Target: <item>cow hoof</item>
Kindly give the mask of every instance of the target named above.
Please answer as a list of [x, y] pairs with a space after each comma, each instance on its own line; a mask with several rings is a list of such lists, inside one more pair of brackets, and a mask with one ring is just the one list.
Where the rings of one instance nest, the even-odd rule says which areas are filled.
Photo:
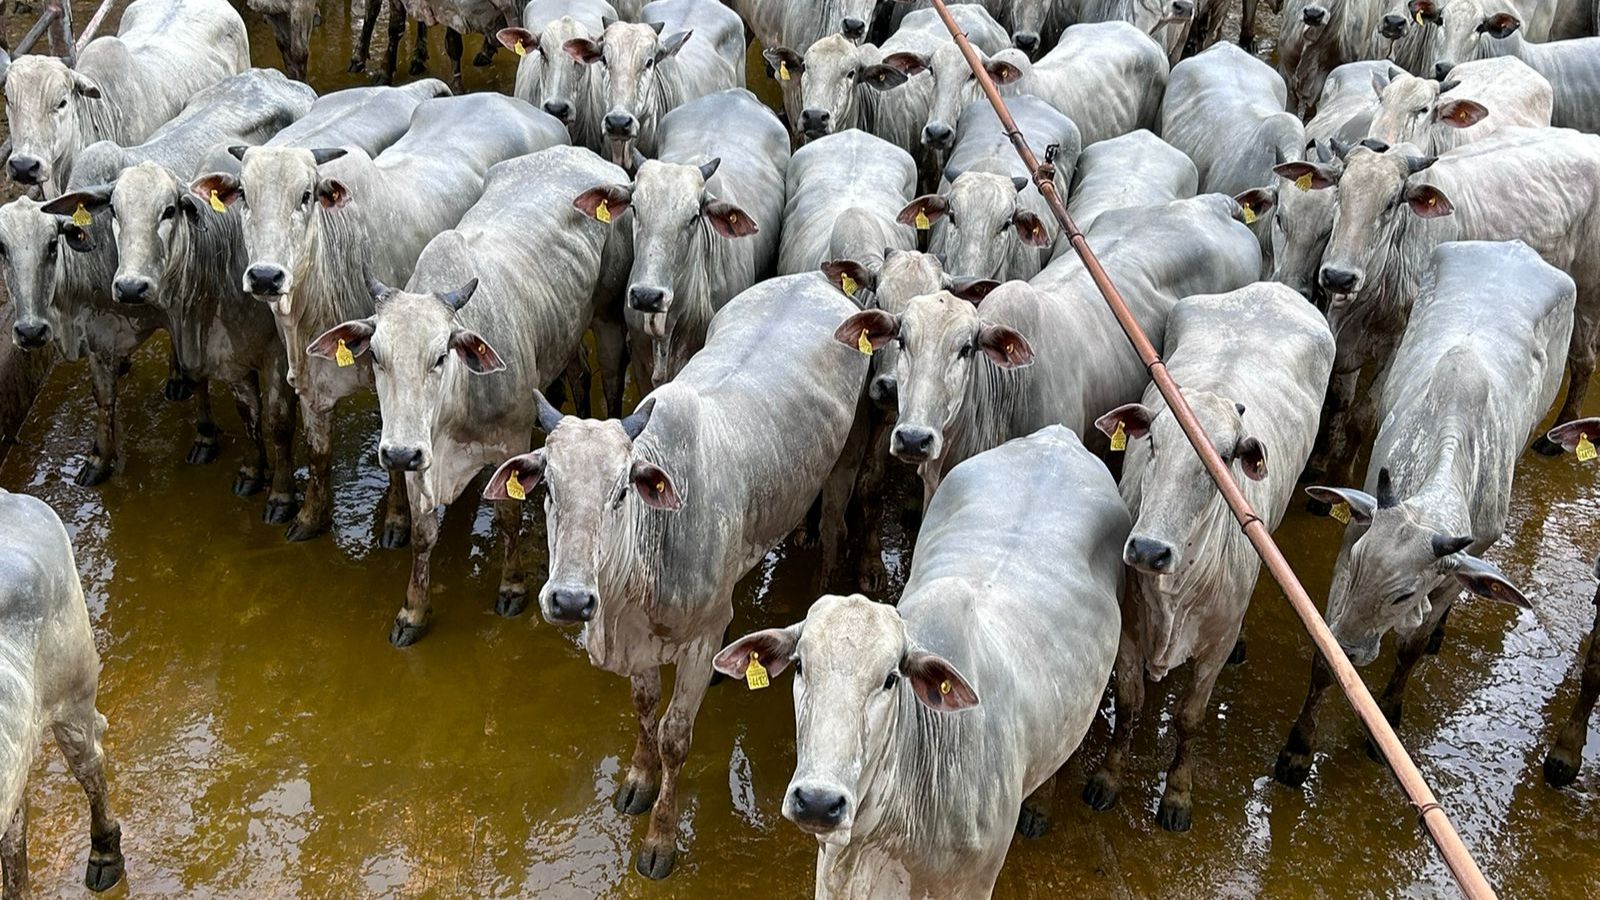
[[414, 644], [427, 634], [431, 623], [425, 621], [421, 625], [409, 623], [397, 617], [391, 629], [390, 642], [395, 648], [404, 648]]
[[654, 847], [647, 843], [638, 853], [635, 858], [635, 868], [638, 873], [653, 880], [662, 880], [670, 875], [675, 865], [676, 849], [672, 847]]
[[1109, 776], [1102, 772], [1096, 772], [1085, 785], [1082, 794], [1083, 801], [1094, 809], [1102, 812], [1112, 809], [1117, 803], [1118, 793]]
[[1043, 837], [1049, 832], [1051, 825], [1050, 817], [1047, 810], [1042, 807], [1032, 807], [1028, 803], [1024, 803], [1021, 808], [1016, 828], [1018, 833], [1026, 839], [1037, 839]]
[[1244, 640], [1242, 638], [1237, 640], [1226, 662], [1230, 666], [1236, 666], [1244, 664], [1247, 658], [1247, 652]]
[[167, 380], [164, 387], [163, 395], [168, 401], [179, 402], [190, 399], [193, 395], [194, 384], [186, 379], [174, 377]]
[[1309, 755], [1293, 754], [1286, 752], [1280, 752], [1274, 768], [1273, 778], [1287, 787], [1300, 788], [1308, 778], [1311, 766], [1311, 759]]
[[271, 495], [268, 499], [262, 514], [263, 522], [276, 525], [286, 524], [292, 521], [298, 509], [298, 505], [292, 496]]
[[357, 74], [364, 73], [366, 69], [365, 61], [359, 58], [352, 58], [347, 71], [352, 74]]
[[409, 73], [414, 76], [419, 76], [427, 73], [427, 65], [425, 59], [413, 59], [409, 67]]
[[124, 858], [120, 848], [120, 825], [101, 838], [93, 839], [85, 876], [85, 886], [96, 893], [108, 890], [123, 879], [125, 867]]
[[1573, 759], [1563, 748], [1552, 748], [1543, 764], [1543, 775], [1546, 782], [1553, 787], [1561, 788], [1571, 784], [1576, 778], [1580, 770], [1581, 759]]
[[861, 592], [869, 596], [879, 594], [886, 590], [888, 578], [886, 569], [880, 558], [863, 563], [858, 573], [858, 581]]
[[496, 602], [496, 614], [508, 618], [519, 616], [526, 608], [528, 603], [528, 594], [525, 585], [514, 585], [500, 588]]
[[479, 68], [487, 67], [493, 64], [494, 55], [486, 50], [480, 52], [473, 58], [472, 65]]
[[392, 84], [393, 80], [393, 75], [388, 73], [375, 73], [370, 76], [370, 84], [377, 86], [387, 86]]
[[618, 812], [632, 816], [642, 815], [652, 809], [659, 793], [659, 785], [647, 782], [637, 782], [630, 779], [624, 781], [619, 787], [613, 797], [613, 805]]
[[408, 521], [402, 520], [386, 520], [379, 541], [380, 546], [385, 549], [401, 549], [407, 546], [410, 540], [410, 525]]
[[1332, 507], [1330, 503], [1314, 498], [1308, 498], [1305, 507], [1308, 512], [1316, 516], [1327, 516], [1331, 513]]
[[186, 463], [193, 465], [204, 465], [215, 461], [220, 452], [220, 444], [214, 437], [198, 436], [192, 444], [186, 456]]
[[302, 542], [311, 540], [321, 535], [326, 527], [321, 523], [308, 522], [302, 518], [297, 518], [290, 525], [285, 534], [286, 539], [290, 542]]
[[92, 487], [103, 483], [110, 478], [113, 469], [108, 463], [91, 457], [87, 460], [74, 477], [74, 483], [81, 487]]
[[1535, 453], [1548, 457], [1552, 457], [1559, 456], [1563, 451], [1560, 444], [1550, 440], [1547, 435], [1542, 435], [1533, 442], [1532, 447]]
[[455, 96], [460, 96], [465, 94], [464, 81], [460, 76], [453, 76], [450, 81], [450, 85], [452, 92]]
[[253, 496], [266, 488], [267, 482], [262, 473], [242, 468], [238, 473], [232, 489], [235, 495], [241, 497]]
[[1164, 800], [1158, 810], [1157, 821], [1161, 828], [1171, 832], [1187, 832], [1191, 826], [1191, 809], [1190, 804]]

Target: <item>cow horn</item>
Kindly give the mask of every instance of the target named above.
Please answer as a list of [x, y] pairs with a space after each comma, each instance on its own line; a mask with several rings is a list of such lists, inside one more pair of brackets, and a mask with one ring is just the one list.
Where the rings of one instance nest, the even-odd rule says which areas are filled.
[[656, 33], [659, 36], [663, 31], [665, 22], [657, 22], [647, 23]]
[[636, 176], [639, 170], [647, 159], [637, 146], [633, 146], [631, 149], [629, 165], [627, 170], [630, 175]]
[[1408, 156], [1406, 160], [1408, 170], [1408, 174], [1414, 174], [1430, 167], [1434, 164], [1437, 158], [1436, 156], [1428, 156], [1422, 157], [1412, 156]]
[[326, 163], [344, 156], [348, 153], [344, 148], [319, 148], [311, 151], [315, 164], [319, 166]]
[[243, 158], [249, 147], [245, 145], [233, 145], [228, 148], [228, 153], [237, 160], [242, 162]]
[[630, 440], [636, 440], [648, 424], [655, 404], [654, 399], [647, 398], [635, 409], [634, 413], [622, 420], [621, 425]]
[[1017, 192], [1020, 193], [1025, 190], [1029, 183], [1028, 177], [1023, 176], [1012, 176], [1012, 182]]
[[1313, 143], [1319, 163], [1326, 164], [1332, 161], [1332, 155], [1330, 149], [1327, 145], [1318, 142]]
[[1336, 138], [1329, 138], [1329, 145], [1334, 154], [1338, 159], [1344, 160], [1351, 148], [1351, 144]]
[[1430, 544], [1435, 557], [1441, 559], [1464, 550], [1474, 542], [1474, 538], [1470, 535], [1460, 536], [1451, 536], [1435, 532], [1431, 537]]
[[1378, 509], [1389, 509], [1398, 505], [1398, 500], [1395, 495], [1389, 470], [1387, 467], [1382, 467], [1379, 472], [1376, 499]]
[[371, 274], [369, 263], [363, 261], [362, 272], [367, 288], [375, 301], [382, 302], [392, 290]]
[[461, 287], [440, 296], [440, 300], [455, 311], [459, 311], [471, 298], [479, 285], [479, 279], [473, 278]]
[[549, 402], [542, 392], [536, 389], [534, 395], [537, 412], [536, 424], [540, 431], [548, 435], [554, 430], [563, 418], [563, 414]]
[[1379, 139], [1373, 138], [1366, 138], [1359, 142], [1361, 145], [1377, 153], [1384, 153], [1388, 151], [1389, 145], [1385, 142]]
[[720, 157], [714, 157], [698, 167], [703, 180], [707, 182], [714, 176], [720, 165]]
[[602, 30], [607, 28], [619, 21], [616, 17], [608, 15], [602, 15]]

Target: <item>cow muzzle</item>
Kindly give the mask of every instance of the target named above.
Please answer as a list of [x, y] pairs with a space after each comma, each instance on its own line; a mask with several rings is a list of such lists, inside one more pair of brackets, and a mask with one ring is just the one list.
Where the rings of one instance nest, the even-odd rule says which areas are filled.
[[867, 23], [861, 19], [853, 17], [846, 17], [841, 20], [840, 32], [848, 40], [858, 43], [866, 37]]
[[814, 139], [827, 135], [830, 131], [831, 113], [825, 110], [817, 109], [805, 109], [800, 113], [799, 122], [801, 131], [807, 138]]
[[38, 349], [47, 344], [51, 337], [51, 329], [48, 323], [40, 321], [31, 321], [19, 320], [14, 325], [13, 331], [14, 343], [19, 347], [26, 350]]
[[1371, 638], [1360, 642], [1348, 641], [1341, 637], [1339, 643], [1341, 648], [1354, 666], [1363, 667], [1372, 663], [1378, 656], [1381, 643], [1381, 637]]
[[7, 164], [7, 171], [9, 176], [13, 181], [27, 185], [41, 185], [47, 180], [49, 173], [41, 159], [30, 155], [22, 154], [13, 154]]
[[1433, 78], [1438, 81], [1445, 80], [1455, 65], [1451, 62], [1435, 62], [1433, 69]]
[[288, 278], [286, 270], [278, 265], [266, 263], [251, 264], [245, 273], [243, 287], [245, 291], [259, 298], [276, 298], [286, 293]]
[[903, 461], [914, 463], [922, 463], [937, 458], [942, 447], [940, 437], [933, 429], [918, 425], [898, 425], [892, 433], [890, 450], [892, 455]]
[[606, 136], [614, 140], [630, 140], [637, 137], [638, 121], [631, 113], [616, 111], [607, 114], [603, 119], [603, 126]]
[[852, 819], [853, 805], [848, 792], [833, 786], [815, 782], [805, 782], [792, 785], [785, 798], [782, 811], [784, 816], [809, 833], [823, 835], [848, 827]]
[[1323, 288], [1335, 294], [1352, 294], [1359, 290], [1363, 280], [1362, 273], [1351, 269], [1330, 265], [1325, 265], [1320, 268], [1319, 277], [1320, 284]]
[[1144, 573], [1154, 575], [1169, 575], [1176, 569], [1178, 561], [1177, 554], [1172, 546], [1166, 542], [1140, 535], [1133, 535], [1126, 541], [1124, 552], [1124, 560], [1126, 564]]
[[1034, 57], [1040, 46], [1040, 34], [1030, 31], [1019, 31], [1013, 35], [1013, 43], [1015, 47], [1025, 53], [1030, 59]]
[[552, 99], [543, 103], [543, 110], [566, 125], [571, 125], [573, 111], [571, 103], [563, 99]]
[[1304, 8], [1302, 13], [1304, 24], [1313, 27], [1323, 26], [1328, 21], [1328, 10], [1322, 6], [1312, 5]]
[[580, 624], [592, 620], [598, 605], [598, 594], [591, 589], [566, 585], [547, 585], [541, 596], [541, 611], [548, 622], [559, 625]]
[[1408, 20], [1399, 14], [1392, 13], [1384, 15], [1380, 23], [1379, 31], [1381, 36], [1389, 40], [1398, 40], [1405, 36], [1407, 30]]
[[879, 407], [887, 411], [892, 411], [897, 407], [898, 397], [898, 386], [896, 377], [891, 375], [879, 375], [872, 380], [869, 386], [869, 398]]
[[137, 276], [117, 278], [113, 285], [113, 298], [117, 303], [134, 304], [148, 303], [153, 292], [153, 281], [147, 277]]
[[921, 140], [924, 145], [934, 150], [947, 151], [953, 147], [954, 141], [954, 131], [947, 123], [935, 121], [927, 124], [922, 131]]
[[421, 448], [384, 445], [380, 447], [379, 453], [380, 461], [383, 467], [391, 471], [401, 472], [410, 471], [421, 471], [427, 469], [428, 461], [425, 451]]

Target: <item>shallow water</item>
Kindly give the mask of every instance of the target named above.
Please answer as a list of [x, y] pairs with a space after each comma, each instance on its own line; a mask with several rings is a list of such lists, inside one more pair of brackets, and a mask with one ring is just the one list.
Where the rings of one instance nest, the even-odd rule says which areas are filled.
[[[612, 811], [608, 797], [631, 748], [634, 725], [625, 681], [590, 668], [574, 632], [552, 627], [532, 612], [510, 621], [492, 614], [498, 564], [486, 510], [462, 502], [448, 515], [434, 566], [435, 630], [418, 646], [398, 652], [385, 639], [406, 582], [410, 552], [376, 549], [371, 526], [384, 481], [374, 464], [377, 416], [370, 397], [340, 410], [335, 533], [312, 543], [289, 545], [259, 519], [260, 502], [230, 495], [241, 428], [218, 396], [226, 445], [216, 464], [188, 467], [189, 408], [160, 399], [166, 353], [154, 345], [142, 351], [123, 391], [127, 470], [97, 490], [71, 484], [91, 436], [92, 406], [83, 365], [59, 366], [0, 472], [0, 485], [47, 499], [71, 528], [104, 662], [101, 691], [115, 808], [122, 821], [129, 880], [113, 896], [488, 896], [591, 897], [810, 896], [814, 846], [778, 813], [794, 757], [788, 684], [755, 695], [730, 682], [709, 691], [684, 777], [682, 850], [675, 875], [659, 885], [632, 874], [631, 857], [645, 824]], [[1064, 774], [1050, 835], [1013, 845], [998, 897], [1435, 897], [1450, 893], [1448, 876], [1387, 773], [1364, 757], [1360, 732], [1341, 701], [1331, 701], [1318, 764], [1304, 791], [1273, 783], [1270, 767], [1303, 694], [1310, 643], [1273, 585], [1261, 586], [1246, 627], [1250, 659], [1221, 678], [1196, 778], [1194, 831], [1168, 835], [1152, 821], [1172, 738], [1166, 729], [1139, 740], [1120, 807], [1096, 814], [1076, 797], [1107, 739], [1104, 718]], [[1590, 737], [1587, 767], [1572, 789], [1545, 786], [1538, 766], [1576, 691], [1576, 648], [1591, 619], [1600, 467], [1524, 456], [1508, 534], [1491, 555], [1536, 601], [1533, 613], [1472, 601], [1458, 605], [1442, 655], [1423, 664], [1412, 684], [1401, 736], [1503, 897], [1600, 897], [1600, 737]], [[40, 896], [80, 895], [88, 819], [82, 795], [53, 749], [45, 752], [32, 787], [31, 875]], [[739, 587], [734, 632], [797, 621], [812, 598], [813, 554], [780, 549]], [[1294, 511], [1278, 533], [1288, 556], [1320, 598], [1339, 539], [1336, 524]], [[346, 22], [332, 9], [318, 40], [317, 87], [349, 85]], [[258, 62], [276, 63], [269, 35], [255, 26]], [[508, 86], [511, 55], [502, 54], [495, 83]], [[1390, 666], [1385, 656], [1368, 679], [1380, 688]], [[487, 87], [488, 73], [468, 69], [468, 87]]]

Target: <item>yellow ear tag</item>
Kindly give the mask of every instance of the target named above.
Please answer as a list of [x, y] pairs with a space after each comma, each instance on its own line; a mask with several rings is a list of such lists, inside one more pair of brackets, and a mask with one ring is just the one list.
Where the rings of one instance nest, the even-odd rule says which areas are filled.
[[596, 207], [594, 216], [597, 221], [608, 224], [612, 221], [612, 216], [605, 201], [601, 200]]
[[1424, 23], [1424, 18], [1422, 10], [1417, 10], [1414, 14], [1415, 21], [1418, 26], [1422, 26]]
[[514, 44], [514, 51], [519, 58], [525, 57], [527, 52], [523, 44], [519, 41]]
[[1110, 449], [1113, 451], [1125, 451], [1127, 444], [1127, 437], [1124, 422], [1118, 421], [1115, 429], [1110, 437]]
[[1342, 524], [1347, 525], [1351, 522], [1352, 515], [1348, 503], [1340, 502], [1332, 507], [1330, 511], [1331, 517]]
[[520, 482], [515, 471], [512, 471], [509, 475], [505, 486], [507, 495], [515, 500], [522, 501], [526, 499], [526, 492], [524, 487]]
[[666, 485], [664, 481], [658, 481], [655, 485], [655, 490], [657, 494], [664, 494]]
[[342, 338], [337, 341], [335, 356], [336, 364], [340, 367], [349, 367], [354, 365], [354, 355]]
[[1597, 451], [1594, 445], [1586, 435], [1581, 435], [1575, 447], [1577, 459], [1581, 462], [1588, 462], [1600, 457], [1600, 452]]
[[1240, 208], [1242, 208], [1243, 223], [1247, 225], [1252, 225], [1256, 222], [1258, 217], [1251, 206], [1245, 205]]
[[220, 199], [216, 190], [211, 190], [209, 198], [209, 205], [214, 212], [221, 213], [225, 212], [226, 208]]
[[951, 684], [949, 680], [943, 680], [939, 687], [941, 695], [948, 695], [951, 691]]
[[80, 228], [87, 227], [92, 221], [92, 217], [84, 205], [80, 203], [71, 218], [72, 223]]
[[1302, 191], [1309, 191], [1312, 186], [1312, 175], [1308, 173], [1301, 176], [1295, 180], [1295, 186]]
[[782, 81], [789, 81], [791, 78], [787, 65], [785, 61], [780, 61], [778, 71], [779, 79]]
[[759, 662], [759, 654], [752, 651], [745, 673], [745, 679], [750, 690], [758, 690], [769, 686], [769, 680], [767, 670]]
[[928, 230], [931, 224], [930, 220], [924, 211], [919, 209], [914, 219], [915, 227], [919, 230]]
[[873, 353], [873, 348], [872, 343], [869, 339], [867, 329], [863, 329], [858, 339], [857, 348], [861, 353], [870, 357]]
[[857, 284], [848, 274], [842, 275], [840, 285], [844, 293], [850, 297], [854, 296], [858, 288]]

